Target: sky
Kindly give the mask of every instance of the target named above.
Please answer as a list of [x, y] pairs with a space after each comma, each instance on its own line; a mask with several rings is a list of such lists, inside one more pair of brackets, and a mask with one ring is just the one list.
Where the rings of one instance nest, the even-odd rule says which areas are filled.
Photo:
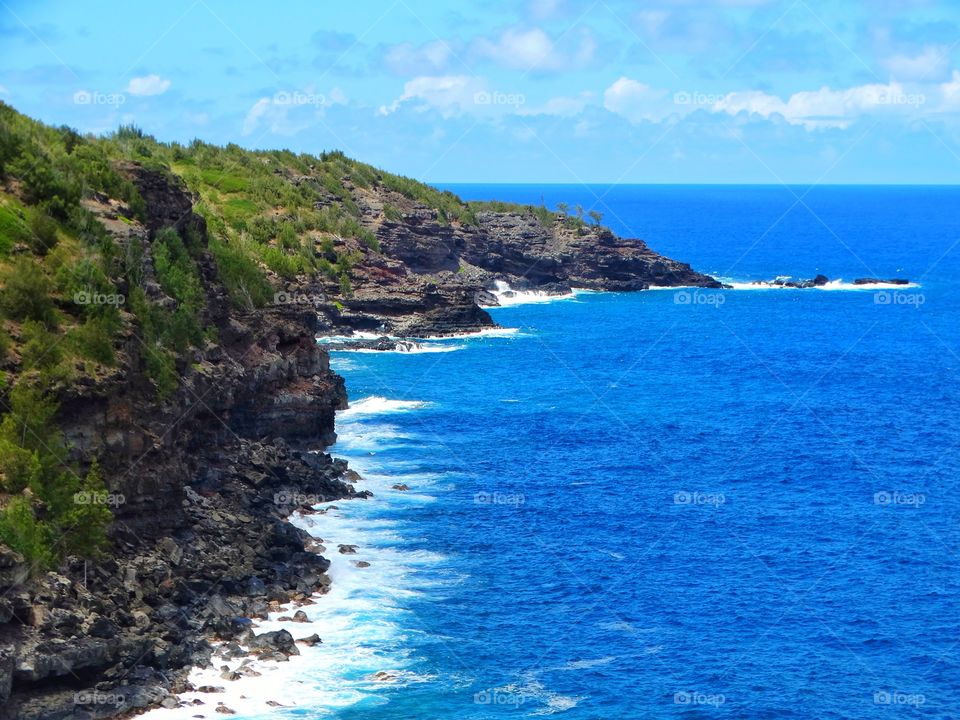
[[382, 168], [430, 182], [700, 183], [960, 183], [960, 3], [956, 0], [661, 0], [356, 0], [352, 2], [181, 0], [154, 2], [0, 0], [0, 100], [46, 122], [101, 134], [131, 122], [164, 141], [204, 141], [314, 153], [334, 148]]

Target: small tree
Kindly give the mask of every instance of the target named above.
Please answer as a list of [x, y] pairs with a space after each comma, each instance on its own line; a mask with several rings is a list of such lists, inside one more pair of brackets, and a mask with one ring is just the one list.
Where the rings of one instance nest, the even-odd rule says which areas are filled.
[[558, 202], [556, 207], [559, 213], [563, 215], [567, 215], [569, 210], [569, 205], [565, 202]]
[[600, 227], [603, 218], [603, 214], [595, 210], [591, 210], [588, 214], [593, 223], [595, 227]]

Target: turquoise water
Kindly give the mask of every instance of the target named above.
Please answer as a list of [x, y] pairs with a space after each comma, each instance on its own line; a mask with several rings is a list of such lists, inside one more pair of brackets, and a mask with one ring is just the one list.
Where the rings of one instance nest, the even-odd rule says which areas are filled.
[[[338, 610], [350, 616], [349, 629], [331, 635], [331, 653], [360, 658], [339, 675], [352, 694], [335, 709], [316, 705], [302, 713], [350, 718], [485, 718], [555, 714], [568, 718], [876, 718], [891, 714], [954, 717], [960, 700], [958, 530], [960, 459], [960, 339], [957, 242], [960, 237], [960, 190], [937, 188], [816, 188], [798, 202], [790, 190], [764, 187], [617, 187], [604, 197], [606, 223], [644, 237], [655, 249], [731, 280], [826, 274], [833, 278], [905, 276], [920, 284], [900, 291], [804, 290], [649, 291], [637, 294], [580, 294], [571, 299], [492, 310], [512, 334], [440, 341], [420, 354], [339, 353], [333, 363], [346, 377], [353, 408], [340, 419], [341, 442], [332, 449], [369, 475], [374, 501], [337, 504], [319, 533], [338, 542], [355, 542], [371, 567], [334, 570], [350, 588]], [[588, 209], [604, 187], [457, 186], [466, 197], [580, 203]], [[387, 681], [370, 678], [376, 670], [393, 673]]]

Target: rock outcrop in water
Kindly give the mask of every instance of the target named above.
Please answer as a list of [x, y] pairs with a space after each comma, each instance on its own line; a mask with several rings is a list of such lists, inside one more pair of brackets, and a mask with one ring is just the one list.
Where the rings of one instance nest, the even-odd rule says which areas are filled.
[[[827, 286], [831, 281], [826, 275], [818, 274], [812, 279], [791, 280], [790, 278], [783, 276], [778, 277], [771, 281], [753, 281], [753, 285], [762, 286], [804, 289]], [[876, 278], [858, 278], [853, 281], [854, 285], [862, 286], [881, 285], [887, 284], [904, 286], [910, 284], [909, 279], [897, 278], [884, 280]]]

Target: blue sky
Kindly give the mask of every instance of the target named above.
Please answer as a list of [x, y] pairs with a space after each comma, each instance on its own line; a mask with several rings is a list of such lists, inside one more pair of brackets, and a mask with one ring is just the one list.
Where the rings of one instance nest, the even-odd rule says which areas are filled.
[[131, 121], [161, 139], [187, 141], [197, 137], [213, 142], [311, 152], [337, 148], [378, 166], [429, 181], [529, 182], [960, 183], [960, 3], [929, 0], [506, 0], [469, 1], [365, 0], [354, 2], [167, 0], [163, 3], [113, 2], [52, 2], [0, 0], [0, 98], [34, 117], [99, 134]]

